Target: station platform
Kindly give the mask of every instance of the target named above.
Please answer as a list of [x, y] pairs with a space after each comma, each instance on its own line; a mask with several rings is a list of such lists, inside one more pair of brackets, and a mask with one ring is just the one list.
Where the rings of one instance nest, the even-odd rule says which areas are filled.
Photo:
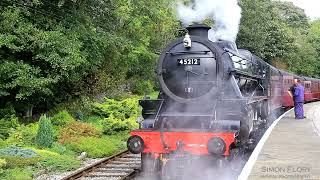
[[320, 180], [320, 101], [304, 105], [306, 119], [296, 120], [294, 117], [294, 111], [292, 110], [288, 111], [273, 123], [262, 138], [246, 164], [242, 172], [238, 178], [238, 180], [243, 180], [247, 179], [251, 180], [282, 179], [299, 179]]

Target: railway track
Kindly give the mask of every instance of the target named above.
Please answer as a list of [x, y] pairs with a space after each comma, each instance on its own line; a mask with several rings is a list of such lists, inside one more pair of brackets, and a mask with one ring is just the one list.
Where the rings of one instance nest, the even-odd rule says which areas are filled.
[[140, 154], [132, 154], [127, 150], [119, 153], [110, 157], [103, 159], [89, 166], [79, 170], [72, 174], [62, 179], [63, 180], [73, 180], [77, 179], [82, 180], [118, 180], [133, 179], [134, 177], [138, 172], [140, 168], [141, 164], [141, 158]]

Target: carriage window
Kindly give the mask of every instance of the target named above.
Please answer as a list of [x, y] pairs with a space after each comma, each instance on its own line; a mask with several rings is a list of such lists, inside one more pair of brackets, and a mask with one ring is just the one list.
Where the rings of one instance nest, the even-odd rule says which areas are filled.
[[308, 90], [310, 88], [310, 84], [305, 84], [305, 86]]

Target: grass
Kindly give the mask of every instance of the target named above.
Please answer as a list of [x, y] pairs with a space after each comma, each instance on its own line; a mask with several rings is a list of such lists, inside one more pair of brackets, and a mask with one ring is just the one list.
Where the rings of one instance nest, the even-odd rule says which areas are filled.
[[35, 151], [41, 158], [39, 162], [40, 162], [41, 166], [48, 170], [49, 171], [57, 171], [61, 172], [73, 170], [79, 168], [81, 165], [81, 161], [77, 160], [74, 155], [68, 154], [59, 154], [59, 153], [48, 150], [43, 149], [29, 148]]
[[79, 153], [83, 152], [87, 152], [88, 156], [92, 158], [101, 158], [103, 157], [112, 155], [119, 151], [123, 147], [122, 142], [117, 139], [110, 137], [104, 137], [100, 138], [94, 137], [80, 137], [71, 142], [67, 142], [67, 147]]
[[0, 179], [3, 180], [31, 180], [33, 179], [32, 174], [33, 174], [33, 170], [29, 168], [13, 168], [11, 169], [7, 169], [3, 171], [0, 175]]
[[40, 158], [36, 157], [26, 158], [15, 156], [0, 156], [1, 159], [5, 159], [6, 163], [6, 168], [11, 168], [22, 167], [35, 165], [36, 163], [40, 161]]

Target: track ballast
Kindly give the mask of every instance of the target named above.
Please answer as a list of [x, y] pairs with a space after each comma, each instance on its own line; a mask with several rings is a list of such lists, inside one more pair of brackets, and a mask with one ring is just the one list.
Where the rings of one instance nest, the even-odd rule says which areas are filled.
[[89, 166], [79, 170], [72, 174], [62, 179], [65, 180], [73, 180], [77, 179], [84, 180], [117, 180], [132, 179], [137, 173], [140, 168], [141, 164], [141, 155], [139, 154], [132, 154], [127, 150], [119, 153], [110, 157], [105, 158]]

